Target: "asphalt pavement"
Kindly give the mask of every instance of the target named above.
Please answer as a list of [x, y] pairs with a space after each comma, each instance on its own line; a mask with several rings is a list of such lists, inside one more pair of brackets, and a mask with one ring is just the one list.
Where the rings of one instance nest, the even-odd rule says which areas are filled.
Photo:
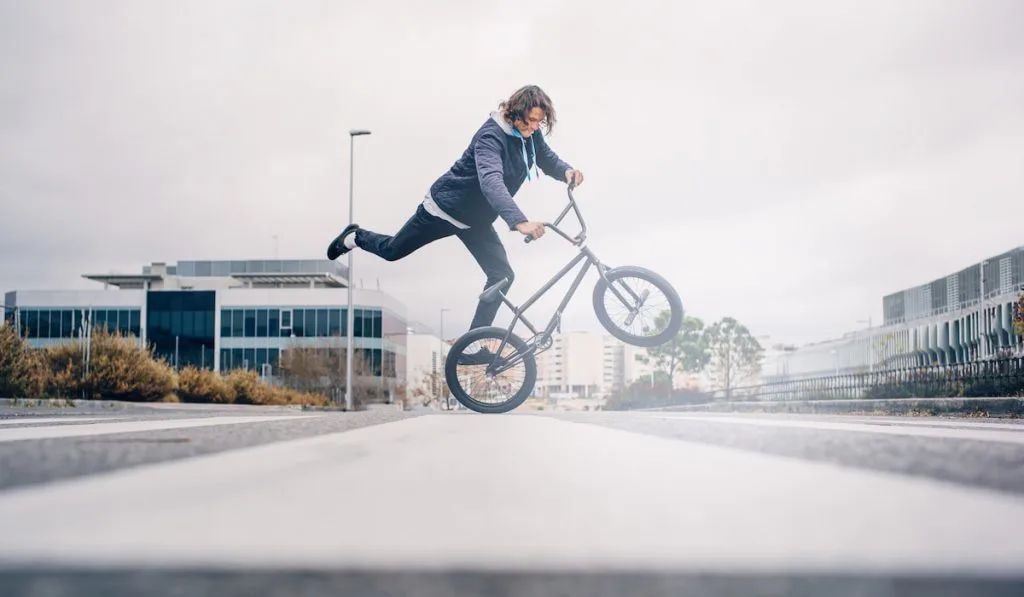
[[1024, 595], [1024, 424], [1008, 420], [657, 412], [517, 413], [498, 415], [380, 410], [352, 413], [208, 406], [164, 405], [121, 409], [0, 409], [0, 595], [89, 595], [631, 595]]

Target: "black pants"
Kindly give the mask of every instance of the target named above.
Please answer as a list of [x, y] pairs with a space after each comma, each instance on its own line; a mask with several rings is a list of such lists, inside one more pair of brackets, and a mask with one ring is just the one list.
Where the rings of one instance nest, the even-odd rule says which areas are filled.
[[[412, 217], [392, 236], [361, 229], [356, 232], [355, 243], [358, 247], [389, 261], [401, 259], [427, 244], [449, 236], [457, 236], [470, 252], [486, 275], [485, 288], [507, 277], [510, 285], [514, 278], [505, 249], [492, 225], [460, 229], [444, 220], [429, 214], [421, 203]], [[498, 297], [492, 301], [479, 301], [470, 329], [492, 325], [502, 300]]]

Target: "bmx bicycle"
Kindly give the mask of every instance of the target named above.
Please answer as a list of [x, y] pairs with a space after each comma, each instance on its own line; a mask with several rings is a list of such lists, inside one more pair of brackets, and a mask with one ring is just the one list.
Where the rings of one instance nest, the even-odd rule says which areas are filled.
[[[519, 307], [513, 304], [504, 293], [509, 281], [507, 277], [483, 290], [481, 300], [501, 300], [514, 314], [508, 327], [490, 326], [473, 329], [460, 336], [452, 345], [445, 364], [445, 379], [450, 391], [463, 406], [476, 412], [492, 414], [509, 412], [522, 404], [533, 391], [537, 376], [536, 356], [553, 346], [553, 334], [561, 330], [561, 315], [592, 265], [599, 276], [593, 291], [592, 302], [598, 321], [614, 337], [631, 345], [650, 348], [664, 344], [673, 338], [681, 328], [684, 310], [678, 293], [666, 279], [649, 269], [632, 265], [612, 267], [600, 261], [591, 249], [586, 246], [587, 227], [573, 195], [574, 183], [568, 186], [568, 204], [554, 222], [543, 224], [578, 248], [580, 252]], [[525, 316], [526, 311], [573, 268], [582, 262], [583, 265], [544, 329], [539, 331]], [[667, 306], [656, 311], [652, 321], [644, 323], [643, 310], [651, 296], [651, 289], [635, 291], [624, 283], [627, 278], [635, 278], [652, 286], [666, 297]], [[641, 329], [637, 332], [625, 330], [617, 324], [607, 303], [608, 298], [625, 309], [624, 323], [628, 328], [641, 319]], [[581, 231], [572, 238], [558, 226], [571, 208], [580, 222]], [[533, 333], [524, 339], [512, 331], [520, 321]], [[500, 393], [497, 402], [483, 402], [482, 397]], [[460, 374], [468, 366], [474, 373]], [[521, 366], [521, 376], [511, 372]], [[535, 239], [527, 236], [524, 242], [529, 243]], [[469, 350], [473, 345], [479, 345], [478, 350]]]

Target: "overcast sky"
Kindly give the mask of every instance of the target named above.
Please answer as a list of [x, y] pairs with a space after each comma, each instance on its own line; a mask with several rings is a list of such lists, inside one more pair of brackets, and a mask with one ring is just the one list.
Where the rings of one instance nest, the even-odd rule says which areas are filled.
[[[551, 93], [559, 114], [552, 147], [587, 176], [577, 195], [588, 221], [592, 246], [607, 263], [644, 265], [666, 275], [679, 289], [690, 314], [709, 321], [732, 314], [756, 333], [792, 343], [821, 340], [881, 320], [881, 295], [953, 272], [978, 260], [1022, 244], [1024, 161], [1024, 3], [1009, 0], [875, 0], [598, 2], [587, 0], [503, 3], [322, 0], [112, 1], [0, 0], [0, 290], [91, 288], [82, 272], [135, 272], [151, 261], [273, 258], [277, 234], [280, 258], [322, 258], [327, 243], [348, 220], [349, 128], [372, 128], [373, 136], [356, 139], [356, 221], [373, 230], [392, 233], [408, 218], [433, 180], [450, 166], [499, 100], [523, 84], [535, 82]], [[356, 278], [407, 303], [412, 318], [434, 325], [443, 306], [448, 336], [467, 327], [484, 277], [458, 240], [446, 239], [394, 264], [357, 252]], [[555, 234], [529, 245], [497, 222], [518, 277], [511, 295], [521, 302], [574, 254]], [[532, 219], [553, 219], [564, 204], [564, 186], [548, 178], [527, 184], [516, 200]], [[567, 316], [564, 329], [599, 329], [590, 301], [591, 275]], [[528, 313], [538, 325], [560, 298], [554, 294]]]

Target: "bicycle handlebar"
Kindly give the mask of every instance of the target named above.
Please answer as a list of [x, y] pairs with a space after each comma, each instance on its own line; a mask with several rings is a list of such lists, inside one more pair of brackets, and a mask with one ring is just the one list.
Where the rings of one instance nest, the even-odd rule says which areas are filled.
[[[585, 222], [576, 203], [572, 192], [575, 187], [575, 182], [570, 182], [568, 186], [567, 191], [569, 202], [555, 221], [554, 223], [544, 222], [544, 226], [553, 230], [572, 244], [576, 245], [581, 244], [586, 237], [587, 227]], [[571, 237], [560, 229], [558, 225], [567, 214], [570, 209], [574, 210], [581, 226], [581, 232], [575, 237]], [[535, 240], [532, 236], [528, 236], [523, 240], [527, 244]]]

